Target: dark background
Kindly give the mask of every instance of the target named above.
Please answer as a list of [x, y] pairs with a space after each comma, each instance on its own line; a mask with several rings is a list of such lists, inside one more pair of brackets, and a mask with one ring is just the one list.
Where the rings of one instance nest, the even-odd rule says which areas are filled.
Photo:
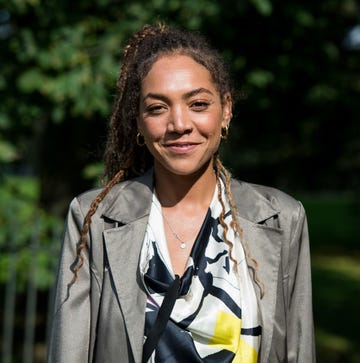
[[[4, 327], [8, 313], [6, 301], [12, 283], [16, 283], [15, 313], [12, 355], [13, 361], [21, 361], [24, 337], [25, 306], [29, 306], [29, 287], [33, 286], [37, 297], [35, 318], [34, 351], [30, 354], [37, 363], [43, 361], [46, 318], [45, 310], [51, 289], [60, 241], [59, 236], [68, 204], [75, 195], [98, 184], [102, 169], [101, 158], [122, 48], [131, 33], [147, 23], [162, 21], [204, 33], [214, 46], [219, 49], [231, 67], [238, 97], [230, 130], [230, 138], [222, 147], [223, 161], [237, 178], [280, 188], [301, 200], [307, 210], [311, 241], [313, 273], [314, 306], [318, 362], [360, 362], [358, 297], [360, 292], [359, 240], [360, 234], [360, 141], [359, 137], [360, 93], [360, 22], [360, 4], [353, 0], [290, 0], [286, 1], [266, 0], [221, 1], [199, 0], [154, 0], [132, 1], [98, 0], [91, 1], [15, 0], [0, 4], [0, 290], [0, 320]], [[9, 333], [3, 328], [2, 342]]]

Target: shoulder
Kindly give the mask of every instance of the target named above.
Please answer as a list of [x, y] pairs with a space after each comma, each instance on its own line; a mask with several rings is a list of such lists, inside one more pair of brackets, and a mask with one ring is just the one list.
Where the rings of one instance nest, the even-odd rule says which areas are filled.
[[273, 205], [276, 206], [278, 205], [287, 208], [293, 208], [298, 206], [299, 201], [292, 196], [283, 191], [273, 187], [252, 183], [239, 180], [232, 178], [232, 188], [236, 192], [246, 193], [250, 194], [254, 198], [265, 199]]
[[297, 208], [299, 204], [299, 202], [297, 199], [283, 191], [273, 187], [256, 184], [251, 184], [250, 182], [250, 186], [265, 198], [271, 202], [272, 204], [281, 206], [283, 208]]
[[[280, 218], [289, 220], [300, 219], [305, 216], [305, 212], [301, 202], [292, 196], [276, 188], [242, 181], [236, 179], [232, 179], [232, 186], [231, 186], [234, 199], [239, 208], [244, 211], [239, 213], [244, 213], [249, 214], [249, 211], [255, 210], [255, 213], [261, 216], [265, 219], [266, 215], [277, 214]], [[260, 217], [256, 222], [261, 222]]]
[[137, 178], [122, 181], [115, 185], [106, 193], [104, 197], [100, 196], [105, 191], [105, 187], [101, 188], [95, 188], [82, 193], [73, 199], [70, 206], [70, 210], [74, 208], [80, 209], [84, 215], [94, 206], [96, 206], [96, 214], [100, 216], [101, 215], [110, 213], [119, 213], [119, 208], [123, 209], [130, 209], [131, 205], [136, 206], [141, 209], [139, 205], [145, 200], [149, 199], [149, 195], [152, 195], [153, 181], [152, 173], [149, 172]]

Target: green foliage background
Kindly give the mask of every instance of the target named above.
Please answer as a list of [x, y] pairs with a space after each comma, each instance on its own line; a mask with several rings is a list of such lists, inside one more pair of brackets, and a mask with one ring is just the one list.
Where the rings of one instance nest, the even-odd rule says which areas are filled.
[[36, 248], [36, 284], [40, 290], [52, 285], [54, 261], [59, 248], [58, 233], [71, 198], [96, 184], [101, 173], [101, 158], [122, 48], [130, 34], [146, 23], [161, 21], [204, 33], [222, 53], [231, 67], [238, 97], [230, 132], [231, 138], [222, 148], [224, 161], [238, 178], [281, 188], [302, 200], [308, 212], [313, 256], [314, 304], [319, 362], [359, 362], [359, 321], [355, 298], [359, 293], [359, 210], [360, 142], [359, 138], [360, 92], [360, 51], [344, 49], [343, 42], [345, 35], [360, 20], [360, 5], [354, 0], [326, 0], [319, 2], [307, 0], [245, 0], [241, 1], [181, 0], [143, 0], [133, 1], [111, 0], [14, 0], [0, 3], [0, 224], [0, 281], [5, 282], [10, 261], [16, 253], [18, 287], [26, 286], [34, 238], [42, 241]]

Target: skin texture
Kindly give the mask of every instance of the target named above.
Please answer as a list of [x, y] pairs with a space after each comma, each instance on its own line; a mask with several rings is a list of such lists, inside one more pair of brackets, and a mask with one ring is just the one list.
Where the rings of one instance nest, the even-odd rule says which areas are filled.
[[[229, 94], [222, 100], [208, 70], [188, 56], [182, 55], [167, 55], [159, 58], [154, 64], [142, 82], [138, 123], [138, 129], [144, 137], [146, 146], [154, 158], [154, 170], [156, 182], [156, 191], [163, 208], [162, 212], [166, 221], [164, 226], [170, 255], [175, 273], [182, 275], [192, 246], [213, 196], [216, 180], [213, 168], [212, 159], [219, 146], [221, 128], [227, 126], [230, 120], [231, 110], [231, 102]], [[186, 249], [179, 249], [180, 242], [174, 235], [173, 230], [187, 245]]]

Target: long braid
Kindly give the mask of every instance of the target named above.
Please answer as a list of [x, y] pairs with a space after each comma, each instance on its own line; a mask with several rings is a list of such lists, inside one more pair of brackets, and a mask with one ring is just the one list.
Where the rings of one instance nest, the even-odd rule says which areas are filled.
[[82, 255], [82, 250], [87, 247], [87, 235], [89, 231], [92, 219], [92, 217], [95, 213], [98, 207], [101, 202], [105, 197], [113, 186], [118, 183], [122, 179], [124, 175], [124, 171], [121, 169], [100, 193], [96, 197], [92, 202], [88, 211], [85, 217], [83, 226], [81, 231], [81, 235], [80, 242], [77, 247], [76, 254], [77, 255], [76, 262], [77, 262], [73, 270], [73, 279], [69, 282], [68, 287], [71, 287], [75, 282], [77, 278], [78, 272], [83, 265], [84, 261], [84, 257]]
[[162, 25], [160, 23], [158, 28], [153, 28], [155, 27], [149, 25], [145, 25], [140, 31], [134, 34], [128, 45], [125, 46], [123, 53], [123, 59], [122, 66], [120, 71], [120, 75], [117, 86], [119, 95], [119, 100], [121, 100], [124, 94], [124, 91], [126, 87], [126, 83], [131, 65], [131, 62], [137, 55], [139, 47], [143, 40], [149, 36], [155, 36], [163, 31], [166, 28]]
[[125, 178], [130, 178], [143, 173], [152, 163], [149, 153], [146, 148], [138, 148], [135, 142], [137, 132], [136, 127], [136, 119], [138, 115], [139, 99], [140, 87], [142, 75], [138, 71], [137, 67], [145, 61], [141, 59], [142, 54], [139, 50], [145, 40], [149, 43], [149, 38], [156, 38], [167, 28], [160, 24], [157, 26], [145, 25], [143, 28], [133, 35], [129, 42], [125, 47], [123, 52], [122, 63], [116, 85], [116, 96], [109, 125], [108, 138], [104, 156], [105, 162], [104, 177], [111, 179], [120, 168], [126, 170]]
[[[87, 247], [87, 237], [93, 216], [98, 208], [101, 202], [115, 184], [128, 177], [128, 172], [131, 167], [134, 170], [137, 166], [135, 160], [138, 151], [134, 145], [135, 137], [130, 137], [136, 135], [136, 130], [132, 119], [135, 119], [138, 106], [131, 105], [131, 112], [127, 112], [128, 106], [127, 101], [132, 98], [127, 95], [135, 92], [129, 89], [130, 78], [134, 67], [141, 43], [149, 36], [156, 36], [166, 28], [162, 25], [155, 27], [146, 24], [139, 32], [135, 33], [128, 43], [125, 47], [123, 53], [122, 63], [116, 85], [116, 96], [109, 125], [107, 145], [104, 156], [105, 162], [105, 166], [102, 181], [110, 180], [101, 192], [93, 200], [85, 217], [81, 233], [80, 241], [76, 250], [76, 263], [73, 269], [73, 277], [67, 287], [71, 287], [75, 282], [78, 276], [78, 273], [84, 263], [84, 258], [82, 254], [83, 249]], [[144, 171], [140, 166], [139, 174]], [[127, 122], [128, 119], [133, 122]]]
[[224, 236], [225, 242], [229, 247], [229, 255], [230, 259], [234, 264], [235, 269], [237, 272], [237, 262], [235, 258], [233, 256], [233, 244], [232, 242], [228, 240], [227, 235], [229, 227], [225, 221], [225, 215], [226, 211], [225, 208], [225, 204], [222, 197], [222, 189], [221, 180], [218, 169], [217, 168], [215, 169], [216, 173], [216, 180], [218, 188], [218, 199], [220, 203], [222, 208], [219, 218], [220, 223], [223, 228], [224, 232]]
[[[82, 250], [87, 246], [87, 236], [90, 228], [91, 220], [99, 205], [113, 186], [121, 180], [125, 180], [142, 174], [153, 165], [153, 158], [146, 147], [140, 147], [136, 145], [137, 123], [142, 81], [157, 59], [163, 54], [181, 54], [189, 56], [208, 70], [217, 89], [222, 98], [227, 93], [232, 94], [232, 87], [228, 69], [218, 52], [211, 48], [205, 39], [197, 34], [158, 24], [159, 25], [146, 25], [131, 37], [123, 52], [122, 64], [116, 86], [116, 95], [110, 120], [104, 156], [105, 165], [103, 179], [108, 181], [107, 185], [95, 199], [86, 215], [81, 233], [81, 237], [77, 250], [77, 263], [73, 270], [74, 275], [69, 287], [76, 281], [79, 270], [83, 264]], [[229, 184], [230, 178], [217, 156], [216, 161], [217, 178], [219, 184], [221, 172], [226, 176], [226, 194], [230, 202], [234, 222], [236, 219], [236, 208], [232, 200]], [[225, 206], [219, 193], [219, 198], [223, 211], [220, 217], [220, 222], [224, 229], [225, 237], [230, 249], [230, 259], [236, 263], [232, 253], [233, 246], [226, 236], [228, 228], [224, 220], [225, 216]], [[238, 223], [229, 225], [242, 237], [242, 231]], [[245, 249], [247, 257], [251, 256], [246, 245]]]
[[253, 270], [255, 283], [259, 286], [260, 290], [261, 298], [265, 295], [265, 287], [263, 283], [260, 279], [258, 275], [258, 262], [251, 255], [249, 246], [246, 239], [245, 240], [243, 230], [238, 221], [238, 210], [233, 200], [231, 190], [231, 175], [229, 171], [224, 167], [217, 152], [214, 157], [214, 163], [217, 180], [218, 187], [219, 191], [218, 194], [218, 198], [220, 202], [222, 207], [222, 211], [219, 217], [220, 223], [224, 230], [224, 236], [225, 242], [229, 245], [230, 251], [230, 260], [234, 262], [235, 269], [237, 266], [237, 262], [233, 256], [233, 244], [228, 240], [226, 235], [228, 230], [228, 228], [224, 220], [225, 210], [225, 206], [223, 200], [222, 201], [221, 185], [220, 181], [221, 175], [225, 175], [225, 193], [227, 197], [230, 207], [232, 218], [230, 226], [240, 238], [244, 251], [247, 261], [251, 261], [254, 267]]
[[[91, 224], [92, 218], [101, 202], [115, 184], [128, 177], [128, 169], [137, 167], [135, 160], [136, 155], [138, 151], [134, 145], [133, 140], [136, 138], [130, 136], [136, 134], [133, 122], [125, 122], [133, 117], [138, 108], [133, 106], [130, 113], [126, 115], [126, 102], [129, 101], [123, 98], [127, 92], [132, 93], [135, 91], [129, 89], [129, 80], [138, 50], [141, 43], [149, 36], [155, 36], [163, 31], [166, 28], [162, 25], [155, 27], [146, 25], [130, 39], [129, 44], [124, 48], [122, 64], [116, 86], [116, 96], [109, 125], [107, 145], [104, 156], [105, 162], [104, 174], [102, 179], [105, 183], [108, 178], [108, 183], [92, 202], [84, 220], [79, 243], [76, 252], [76, 263], [73, 269], [73, 276], [67, 287], [71, 287], [77, 279], [79, 271], [83, 265], [84, 259], [82, 253], [83, 249], [87, 247], [87, 237]], [[146, 162], [147, 156], [143, 155], [144, 162]], [[140, 172], [144, 172], [141, 168]]]

